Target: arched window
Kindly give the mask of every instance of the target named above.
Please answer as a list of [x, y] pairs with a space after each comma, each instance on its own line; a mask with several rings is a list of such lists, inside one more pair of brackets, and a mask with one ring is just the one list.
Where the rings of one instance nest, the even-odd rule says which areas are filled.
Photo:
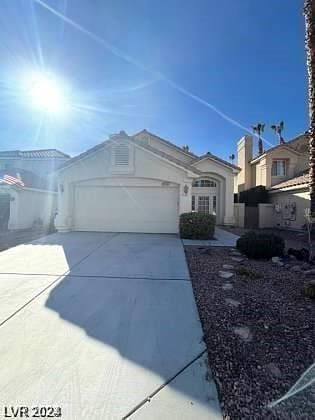
[[211, 188], [216, 187], [216, 182], [211, 180], [205, 179], [199, 179], [201, 180], [196, 180], [194, 181], [192, 186], [195, 187], [200, 187]]

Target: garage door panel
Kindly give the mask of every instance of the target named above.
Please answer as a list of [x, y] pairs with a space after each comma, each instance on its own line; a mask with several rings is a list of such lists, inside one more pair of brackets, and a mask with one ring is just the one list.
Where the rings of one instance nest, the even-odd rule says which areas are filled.
[[80, 186], [76, 188], [75, 199], [75, 230], [90, 230], [116, 232], [134, 232], [157, 233], [178, 233], [178, 188], [142, 187], [102, 187], [92, 186], [84, 187]]

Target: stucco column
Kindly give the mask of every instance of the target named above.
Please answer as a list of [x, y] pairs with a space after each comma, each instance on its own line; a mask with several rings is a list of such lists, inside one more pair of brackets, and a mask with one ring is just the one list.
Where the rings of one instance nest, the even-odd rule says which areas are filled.
[[10, 215], [8, 223], [8, 229], [11, 230], [15, 230], [19, 229], [19, 195], [17, 191], [12, 191], [11, 189], [10, 194]]
[[224, 217], [224, 224], [227, 225], [233, 225], [235, 224], [234, 211], [234, 180], [233, 176], [231, 176], [226, 178], [225, 183], [225, 196]]
[[70, 203], [70, 188], [69, 184], [64, 183], [61, 180], [58, 184], [58, 205], [57, 209], [58, 213], [55, 219], [55, 225], [56, 229], [60, 232], [66, 232], [71, 230], [72, 224], [72, 220], [69, 203]]
[[187, 212], [191, 212], [192, 198], [192, 180], [190, 179], [184, 179], [183, 183], [180, 184], [179, 199], [179, 214], [185, 213]]

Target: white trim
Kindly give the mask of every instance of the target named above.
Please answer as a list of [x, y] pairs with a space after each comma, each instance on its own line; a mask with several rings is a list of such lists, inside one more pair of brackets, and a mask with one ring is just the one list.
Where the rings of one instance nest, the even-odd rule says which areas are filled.
[[194, 167], [201, 162], [202, 162], [205, 160], [209, 160], [219, 165], [221, 165], [231, 170], [233, 173], [238, 174], [241, 170], [241, 168], [238, 169], [238, 168], [230, 166], [230, 165], [225, 163], [220, 160], [218, 160], [210, 156], [207, 156], [203, 158], [198, 160], [198, 161], [192, 163], [191, 166], [195, 166]]
[[20, 187], [12, 185], [4, 184], [0, 184], [0, 189], [2, 189], [2, 188], [7, 190], [12, 189], [16, 192], [30, 191], [35, 192], [53, 194], [57, 194], [57, 192], [55, 191], [39, 189], [35, 188], [27, 187]]
[[[192, 177], [197, 178], [202, 174], [201, 170], [199, 175], [189, 169], [183, 166], [177, 164], [171, 160], [170, 160], [159, 155], [159, 154], [147, 149], [144, 145], [144, 147], [137, 143], [133, 140], [128, 137], [127, 139], [131, 144], [163, 161], [167, 162], [168, 163], [172, 166], [176, 167], [185, 172], [188, 172]], [[112, 139], [108, 139], [110, 140], [105, 141], [103, 145], [98, 148], [94, 152], [88, 153], [80, 159], [76, 160], [71, 164], [64, 167], [59, 168], [53, 173], [60, 173], [64, 171], [77, 164], [83, 160], [88, 158], [94, 155], [99, 152], [103, 149], [107, 148], [111, 145]]]
[[273, 193], [285, 192], [295, 190], [304, 189], [309, 187], [309, 184], [307, 183], [303, 183], [305, 184], [301, 184], [287, 187], [283, 187], [276, 189], [268, 189], [268, 192]]

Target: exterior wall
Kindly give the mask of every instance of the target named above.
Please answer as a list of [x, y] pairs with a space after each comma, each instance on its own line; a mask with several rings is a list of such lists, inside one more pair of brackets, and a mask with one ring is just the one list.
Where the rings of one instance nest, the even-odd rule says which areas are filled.
[[56, 193], [50, 192], [42, 192], [28, 189], [16, 190], [10, 188], [9, 190], [11, 198], [10, 209], [10, 216], [8, 228], [11, 230], [15, 230], [31, 228], [35, 220], [41, 219], [44, 227], [48, 227], [52, 218], [54, 217], [57, 206], [57, 198]]
[[18, 159], [6, 158], [0, 158], [0, 169], [5, 169], [11, 167], [22, 169], [32, 172], [42, 177], [46, 176], [57, 169], [63, 163], [68, 159], [66, 158], [33, 159], [29, 158]]
[[[234, 179], [236, 171], [210, 159], [205, 159], [193, 165], [204, 174], [199, 176], [184, 168], [179, 167], [147, 150], [143, 149], [139, 146], [129, 142], [131, 164], [121, 172], [112, 166], [112, 145], [119, 141], [119, 136], [114, 140], [110, 141], [103, 147], [69, 166], [60, 172], [58, 176], [58, 215], [56, 219], [57, 229], [61, 231], [71, 230], [74, 225], [73, 215], [74, 211], [74, 192], [77, 185], [90, 182], [92, 186], [98, 183], [117, 182], [117, 185], [130, 185], [127, 183], [135, 183], [140, 186], [145, 182], [158, 183], [159, 186], [167, 186], [169, 183], [179, 188], [179, 214], [191, 211], [192, 183], [194, 179], [208, 177], [217, 180], [217, 223], [234, 224]], [[172, 151], [172, 156], [176, 157], [176, 151]], [[171, 147], [167, 148], [169, 155]], [[128, 141], [125, 136], [123, 141]]]
[[270, 194], [270, 198], [272, 203], [274, 207], [274, 226], [289, 228], [294, 229], [301, 229], [304, 224], [306, 223], [305, 214], [306, 209], [310, 207], [310, 197], [309, 192], [307, 187], [303, 187], [305, 188], [283, 191], [276, 192]]
[[251, 186], [257, 186], [262, 185], [266, 186], [268, 181], [267, 178], [268, 177], [267, 162], [266, 158], [262, 158], [258, 163], [253, 165], [255, 169], [255, 184]]
[[194, 158], [188, 154], [186, 154], [178, 150], [174, 147], [168, 145], [164, 142], [158, 139], [159, 138], [148, 133], [142, 133], [134, 137], [153, 147], [160, 151], [164, 152], [177, 159], [187, 164], [189, 164], [194, 161]]
[[252, 136], [245, 136], [237, 143], [237, 163], [241, 170], [237, 176], [237, 183], [238, 187], [236, 193], [241, 191], [246, 190], [252, 187], [252, 173], [251, 166], [249, 162], [252, 160], [253, 148], [253, 140]]
[[245, 214], [245, 204], [243, 203], [235, 203], [234, 206], [234, 210], [235, 226], [239, 227], [244, 228]]
[[[75, 186], [79, 183], [90, 181], [94, 182], [106, 182], [107, 179], [116, 179], [119, 185], [124, 185], [133, 179], [133, 182], [140, 183], [145, 179], [158, 182], [162, 187], [166, 182], [176, 184], [179, 188], [179, 213], [191, 211], [191, 192], [193, 179], [199, 177], [189, 173], [184, 169], [177, 167], [147, 151], [133, 145], [130, 145], [131, 158], [134, 162], [131, 166], [131, 170], [124, 173], [113, 173], [113, 168], [111, 164], [111, 146], [110, 144], [105, 147], [77, 162], [60, 173], [58, 179], [58, 215], [56, 219], [56, 225], [59, 231], [71, 230], [73, 227], [73, 215], [74, 211], [73, 207]], [[188, 186], [188, 191], [186, 195], [184, 186]]]
[[262, 204], [262, 203], [258, 205], [258, 213], [259, 217], [258, 224], [259, 228], [269, 228], [274, 226], [274, 206], [271, 204]]
[[[254, 181], [252, 186], [256, 186], [263, 185], [268, 188], [279, 183], [295, 176], [301, 172], [308, 167], [308, 154], [298, 155], [295, 153], [290, 151], [287, 147], [284, 148], [279, 148], [269, 152], [259, 161], [252, 164], [253, 170], [255, 176], [251, 178]], [[272, 176], [272, 164], [273, 160], [287, 160], [287, 172], [286, 176]]]
[[[300, 173], [308, 167], [308, 140], [307, 136], [303, 135], [286, 145], [280, 146], [273, 150], [267, 151], [264, 157], [257, 161], [251, 164], [247, 163], [252, 159], [252, 136], [244, 136], [238, 143], [237, 148], [238, 164], [242, 169], [237, 178], [237, 189], [234, 190], [238, 192], [257, 186], [262, 185], [268, 187], [275, 185], [285, 180], [293, 177]], [[283, 177], [272, 177], [271, 173], [272, 167], [272, 160], [285, 159], [288, 161], [287, 175]], [[299, 154], [296, 153], [291, 149], [296, 150]]]
[[218, 200], [217, 223], [219, 224], [234, 225], [235, 222], [234, 217], [234, 181], [235, 173], [232, 168], [226, 167], [210, 159], [205, 159], [193, 165], [204, 174], [200, 177], [207, 177], [212, 178], [216, 180], [218, 184], [217, 190]]

